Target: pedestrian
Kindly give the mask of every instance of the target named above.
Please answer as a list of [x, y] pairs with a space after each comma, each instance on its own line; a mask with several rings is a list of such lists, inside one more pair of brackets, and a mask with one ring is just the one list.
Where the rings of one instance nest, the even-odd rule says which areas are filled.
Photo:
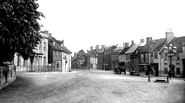
[[173, 73], [174, 72], [170, 69], [168, 73], [169, 77], [170, 81], [171, 79]]

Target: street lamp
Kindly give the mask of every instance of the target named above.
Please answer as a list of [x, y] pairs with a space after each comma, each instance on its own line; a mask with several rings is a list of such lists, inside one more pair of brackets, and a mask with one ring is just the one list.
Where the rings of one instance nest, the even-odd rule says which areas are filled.
[[65, 60], [65, 72], [66, 70], [67, 59], [65, 55], [63, 59]]
[[170, 59], [170, 66], [169, 64], [170, 69], [174, 72], [174, 70], [172, 70], [172, 57], [176, 55], [177, 51], [177, 47], [172, 45], [173, 44], [169, 44], [169, 46], [166, 45], [164, 48], [164, 52]]

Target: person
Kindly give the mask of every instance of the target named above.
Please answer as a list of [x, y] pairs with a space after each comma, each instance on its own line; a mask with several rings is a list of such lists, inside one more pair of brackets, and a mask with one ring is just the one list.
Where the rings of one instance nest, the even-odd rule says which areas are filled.
[[169, 77], [170, 81], [171, 79], [173, 73], [174, 72], [170, 69], [168, 73]]
[[124, 75], [126, 75], [126, 69], [127, 68], [123, 67]]
[[172, 73], [171, 76], [174, 76], [174, 73], [173, 73], [175, 66], [176, 65], [173, 64], [169, 65], [169, 66]]

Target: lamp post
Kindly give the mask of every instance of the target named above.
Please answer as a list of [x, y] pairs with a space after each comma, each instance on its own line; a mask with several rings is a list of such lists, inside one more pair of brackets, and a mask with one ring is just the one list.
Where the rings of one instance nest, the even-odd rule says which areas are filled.
[[63, 59], [65, 60], [65, 72], [66, 70], [67, 59], [65, 55]]
[[164, 48], [164, 52], [170, 59], [170, 66], [169, 64], [170, 70], [172, 70], [173, 72], [174, 74], [174, 69], [173, 71], [172, 68], [172, 57], [176, 55], [177, 51], [177, 47], [172, 45], [173, 44], [169, 44], [169, 46], [165, 46]]

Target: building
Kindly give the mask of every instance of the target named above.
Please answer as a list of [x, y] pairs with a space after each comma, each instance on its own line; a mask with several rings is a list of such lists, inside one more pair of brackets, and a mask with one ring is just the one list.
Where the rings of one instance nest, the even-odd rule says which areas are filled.
[[71, 71], [71, 51], [68, 50], [64, 45], [64, 40], [60, 41], [61, 40], [57, 40], [53, 37], [50, 37], [49, 41], [49, 45], [48, 62], [49, 65], [47, 66], [50, 68], [54, 68], [54, 71], [68, 72]]
[[139, 44], [135, 44], [133, 40], [132, 43], [130, 47], [125, 53], [126, 57], [125, 64], [126, 69], [127, 69], [131, 72], [132, 71], [136, 71], [138, 75], [139, 73], [139, 51], [144, 45], [144, 41], [145, 40], [141, 39]]
[[122, 47], [115, 47], [117, 48], [113, 49], [113, 52], [111, 54], [111, 67], [114, 68], [115, 66], [119, 64], [119, 54], [118, 56], [119, 52], [122, 50]]
[[118, 53], [119, 65], [124, 66], [126, 69], [125, 61], [126, 63], [126, 57], [125, 53], [129, 48], [129, 43], [125, 43], [124, 46], [124, 48]]
[[104, 45], [102, 45], [102, 48], [97, 52], [98, 54], [98, 62], [97, 69], [101, 69], [104, 70], [104, 65], [103, 67], [104, 61], [103, 57], [104, 59]]
[[98, 67], [98, 53], [99, 49], [97, 49], [93, 50], [93, 52], [91, 53], [90, 60], [90, 68], [93, 69], [97, 69]]
[[147, 74], [147, 70], [148, 70], [150, 63], [149, 61], [151, 60], [150, 57], [150, 56], [154, 57], [153, 56], [152, 54], [151, 56], [149, 51], [154, 45], [157, 41], [158, 40], [152, 40], [152, 37], [147, 37], [146, 39], [146, 43], [139, 51], [139, 73], [142, 74]]
[[[44, 67], [48, 65], [48, 37], [52, 34], [47, 31], [41, 31], [40, 34], [42, 38], [40, 43], [38, 45], [33, 51], [35, 52], [33, 57], [27, 60], [24, 60], [20, 55], [16, 53], [14, 56], [14, 65], [16, 65], [17, 69], [17, 71], [41, 71], [45, 68]], [[32, 62], [32, 66], [31, 64]]]
[[74, 55], [72, 63], [73, 63], [72, 66], [73, 64], [73, 68], [80, 69], [85, 69], [89, 68], [87, 65], [87, 53], [86, 53], [82, 50], [81, 49], [78, 53], [74, 53], [76, 54]]
[[[164, 44], [169, 46], [169, 44], [171, 44], [177, 47], [177, 54], [173, 57], [172, 58], [172, 64], [175, 65], [175, 68], [172, 70], [174, 74], [172, 74], [176, 77], [185, 77], [185, 36], [181, 37], [174, 37], [168, 44]], [[159, 54], [160, 54], [160, 75], [162, 76], [166, 76], [170, 68], [169, 67], [169, 63], [170, 63], [169, 59], [165, 53], [163, 51], [164, 48], [162, 48], [162, 49]]]
[[53, 37], [50, 35], [52, 34], [47, 31], [41, 31], [40, 34], [42, 37], [41, 41], [33, 51], [34, 51], [34, 55], [27, 60], [24, 60], [19, 54], [15, 54], [14, 59], [14, 63], [16, 66], [18, 71], [41, 71], [39, 72], [48, 71], [60, 71], [64, 72], [71, 71], [71, 53], [64, 45], [60, 45], [63, 43], [61, 41], [57, 40]]

